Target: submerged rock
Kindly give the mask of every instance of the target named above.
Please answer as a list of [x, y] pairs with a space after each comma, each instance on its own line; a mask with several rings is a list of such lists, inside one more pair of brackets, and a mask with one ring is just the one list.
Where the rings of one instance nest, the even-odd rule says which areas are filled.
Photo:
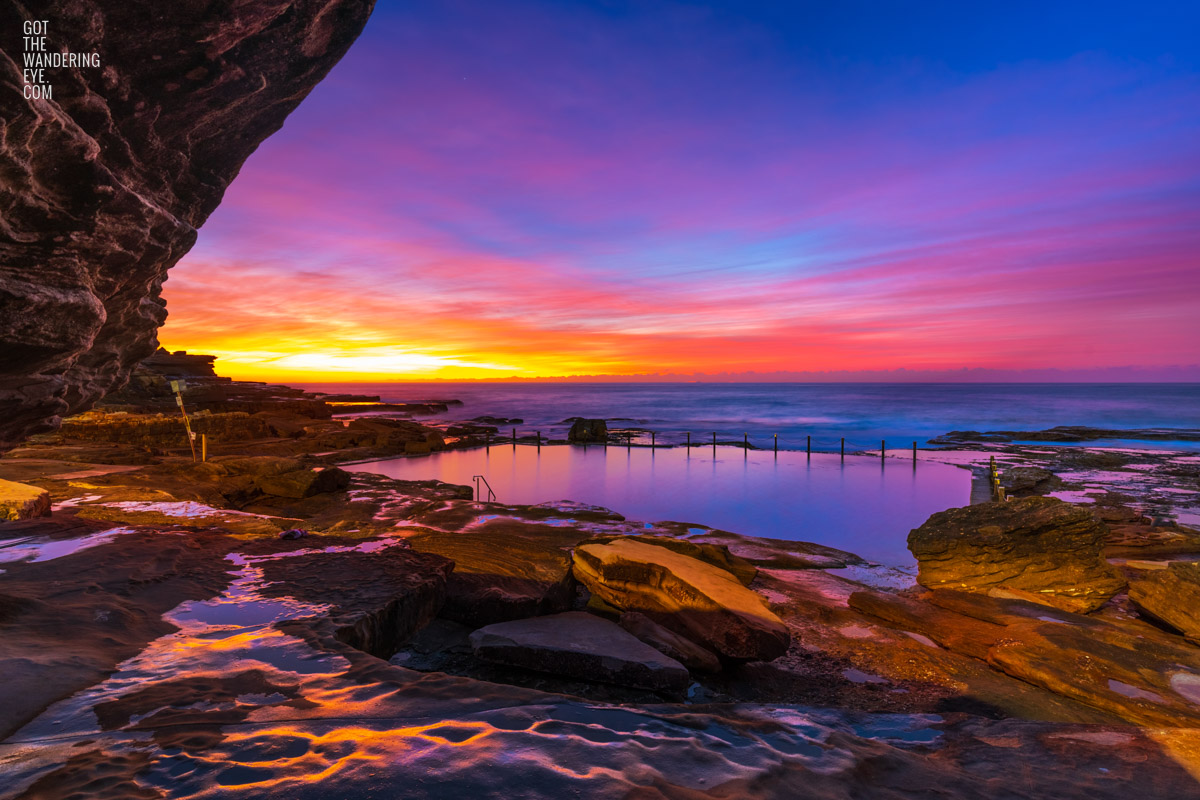
[[7, 480], [0, 480], [0, 521], [26, 520], [51, 515], [51, 501], [49, 492], [41, 488]]
[[918, 583], [928, 588], [949, 588], [1023, 598], [1072, 611], [1090, 611], [1099, 607], [1124, 587], [1123, 577], [1101, 557], [1108, 529], [1087, 510], [1052, 498], [1032, 497], [1005, 502], [993, 502], [939, 512], [909, 534], [908, 544], [919, 564]]
[[1170, 564], [1166, 569], [1150, 571], [1130, 583], [1129, 598], [1143, 614], [1180, 632], [1195, 643], [1200, 644], [1200, 562], [1178, 562]]
[[661, 691], [680, 691], [688, 685], [690, 677], [683, 665], [644, 643], [615, 624], [584, 612], [569, 612], [561, 614], [494, 624], [476, 630], [469, 636], [475, 656], [494, 662], [569, 677]]
[[575, 575], [589, 590], [611, 605], [624, 611], [639, 611], [664, 626], [706, 647], [725, 659], [735, 661], [771, 660], [786, 652], [790, 643], [789, 631], [759, 595], [743, 586], [732, 573], [670, 549], [631, 539], [618, 539], [604, 544], [582, 544], [574, 550]]

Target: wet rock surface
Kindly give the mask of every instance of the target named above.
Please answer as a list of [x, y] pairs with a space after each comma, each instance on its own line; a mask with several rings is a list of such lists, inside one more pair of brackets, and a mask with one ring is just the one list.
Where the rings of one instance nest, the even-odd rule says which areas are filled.
[[[0, 53], [0, 164], [7, 188], [0, 206], [0, 352], [0, 452], [31, 434], [52, 429], [63, 415], [84, 410], [110, 390], [122, 386], [137, 363], [155, 352], [156, 332], [166, 315], [160, 289], [168, 271], [195, 243], [197, 229], [213, 211], [246, 158], [268, 137], [338, 60], [360, 32], [372, 8], [372, 0], [281, 0], [239, 5], [235, 15], [204, 4], [163, 4], [149, 1], [53, 0], [38, 4], [35, 18], [53, 20], [53, 44], [69, 52], [97, 53], [102, 67], [54, 70], [54, 99], [25, 100], [16, 53]], [[28, 13], [18, 3], [0, 5], [0, 27], [18, 32]]]
[[486, 660], [565, 676], [653, 690], [681, 692], [691, 680], [684, 665], [646, 644], [614, 623], [582, 611], [559, 614], [493, 624], [477, 629], [469, 637], [475, 655]]
[[230, 543], [227, 536], [152, 529], [131, 530], [80, 521], [55, 519], [0, 525], [3, 539], [18, 539], [25, 552], [2, 551], [8, 559], [0, 565], [0, 682], [0, 737], [7, 737], [51, 703], [100, 681], [120, 661], [134, 656], [150, 641], [175, 629], [160, 616], [186, 600], [208, 598], [229, 583], [229, 563], [223, 559]]
[[383, 659], [389, 658], [405, 642], [437, 616], [446, 599], [446, 582], [455, 564], [446, 559], [397, 547], [389, 547], [367, 552], [322, 552], [262, 561], [263, 577], [270, 582], [262, 591], [264, 596], [290, 597], [304, 602], [329, 606], [329, 611], [321, 615], [321, 620], [332, 625], [334, 636], [353, 647]]
[[1169, 563], [1164, 569], [1155, 569], [1143, 573], [1130, 583], [1129, 598], [1141, 613], [1180, 632], [1194, 643], [1200, 644], [1200, 561]]
[[1123, 577], [1101, 557], [1108, 530], [1086, 510], [1054, 499], [1035, 497], [1004, 502], [986, 503], [936, 514], [909, 535], [908, 544], [919, 564], [918, 583], [929, 588], [952, 588], [983, 592], [1017, 594], [1050, 605], [1071, 610], [1089, 611], [1099, 607], [1124, 587]]
[[[304, 498], [268, 494], [266, 483], [401, 447], [395, 430], [423, 445], [436, 430], [410, 420], [330, 420], [268, 405], [257, 412], [272, 430], [211, 442], [210, 463], [193, 464], [185, 448], [54, 435], [0, 458], [0, 477], [48, 490], [56, 502], [52, 518], [0, 525], [0, 585], [0, 623], [0, 644], [11, 673], [55, 676], [20, 693], [25, 725], [0, 747], [0, 796], [194, 797], [241, 793], [284, 798], [360, 794], [511, 796], [515, 772], [531, 796], [792, 797], [799, 785], [812, 796], [927, 796], [933, 781], [945, 796], [1190, 797], [1200, 785], [1200, 648], [1146, 615], [1123, 593], [1089, 615], [989, 594], [914, 587], [905, 569], [887, 570], [830, 547], [744, 536], [691, 523], [631, 521], [610, 510], [566, 501], [525, 506], [473, 502], [471, 488], [351, 472], [346, 483]], [[787, 645], [769, 662], [720, 657], [699, 647], [677, 615], [619, 609], [578, 583], [572, 552], [623, 545], [643, 549], [646, 562], [684, 559], [680, 574], [712, 570], [732, 594], [775, 617]], [[593, 622], [620, 633], [599, 655], [619, 662], [670, 658], [691, 672], [688, 685], [629, 679], [593, 659], [563, 675], [541, 670], [544, 658], [501, 664], [476, 655], [470, 636], [501, 618], [563, 635]], [[1111, 553], [1115, 536], [1155, 553], [1166, 526], [1115, 500], [1085, 510], [1109, 529], [1103, 547]], [[1120, 471], [1143, 463], [1138, 455], [1072, 452], [1053, 457], [1078, 469]], [[1163, 561], [1123, 560], [1120, 568], [1134, 583], [1166, 568]], [[85, 615], [123, 608], [113, 630]], [[686, 583], [672, 579], [645, 585], [666, 597]], [[62, 624], [96, 631], [76, 638], [62, 636]], [[281, 540], [281, 530], [307, 529], [301, 540]], [[176, 540], [199, 548], [176, 552]]]
[[[16, 535], [29, 536], [33, 525], [63, 525], [56, 541], [79, 543], [102, 529], [78, 511], [156, 490], [159, 511], [195, 513], [172, 537], [215, 544], [203, 552], [218, 583], [165, 600], [160, 625], [127, 651], [81, 684], [94, 688], [45, 712], [0, 751], [6, 797], [94, 790], [100, 774], [115, 797], [153, 796], [165, 771], [185, 775], [170, 782], [171, 795], [186, 798], [250, 785], [259, 797], [316, 797], [372, 790], [412, 784], [413, 797], [446, 791], [508, 797], [515, 768], [533, 796], [605, 797], [653, 790], [663, 795], [790, 797], [798, 784], [813, 796], [925, 795], [932, 780], [947, 797], [1027, 796], [1030, 790], [1060, 797], [1114, 797], [1134, 786], [1143, 797], [1186, 797], [1195, 789], [1196, 733], [1189, 727], [1193, 666], [1177, 649], [1195, 647], [1134, 617], [1104, 621], [1031, 604], [953, 591], [905, 596], [871, 589], [790, 556], [797, 543], [755, 540], [759, 565], [748, 588], [732, 574], [666, 546], [634, 540], [628, 544], [724, 573], [727, 585], [759, 597], [792, 635], [787, 652], [771, 663], [723, 664], [721, 672], [692, 671], [689, 705], [662, 702], [678, 689], [622, 687], [593, 671], [558, 677], [530, 665], [495, 664], [475, 655], [469, 636], [480, 627], [433, 618], [439, 575], [453, 559], [408, 548], [435, 534], [444, 542], [483, 531], [474, 561], [482, 570], [483, 543], [519, 538], [513, 552], [541, 553], [550, 562], [589, 539], [619, 532], [666, 537], [676, 528], [629, 521], [607, 510], [567, 504], [527, 507], [474, 504], [458, 488], [353, 475], [347, 491], [297, 501], [292, 510], [313, 515], [278, 521], [312, 530], [294, 542], [229, 526], [228, 509], [187, 505], [164, 492], [196, 485], [191, 468], [150, 467], [53, 482], [68, 505], [49, 520], [21, 523]], [[128, 530], [155, 530], [154, 537], [130, 533], [45, 562], [18, 561], [0, 580], [33, 567], [65, 572], [86, 558], [108, 571], [115, 557], [137, 565], [162, 548], [163, 531], [136, 525], [138, 510], [122, 506]], [[628, 661], [631, 640], [664, 661], [662, 653], [594, 614], [526, 618], [517, 624], [547, 625], [562, 636], [594, 621], [627, 637], [599, 651]], [[14, 588], [0, 601], [0, 626], [38, 611], [38, 599]], [[1119, 683], [1068, 684], [1073, 656], [1081, 651]], [[46, 636], [39, 656], [61, 664], [93, 645]], [[370, 654], [390, 651], [380, 631], [399, 628], [405, 640], [392, 665]], [[1089, 646], [1055, 630], [1073, 623], [1105, 632]], [[42, 475], [60, 475], [43, 462], [6, 458], [0, 465]], [[382, 624], [398, 599], [404, 625]], [[88, 602], [129, 591], [114, 583]], [[1161, 679], [1131, 674], [1132, 666], [1161, 672]], [[287, 462], [254, 462], [287, 475]], [[492, 562], [512, 573], [521, 559]], [[96, 472], [75, 462], [71, 474]]]
[[[1200, 454], [1145, 445], [1116, 448], [990, 443], [962, 443], [954, 450], [922, 451], [921, 458], [966, 466], [974, 473], [979, 503], [988, 500], [988, 464], [994, 460], [1004, 487], [1018, 487], [1018, 495], [1045, 495], [1085, 507], [1109, 527], [1106, 555], [1140, 557], [1200, 552]], [[1042, 471], [1051, 473], [1054, 480], [1046, 479]], [[1038, 475], [1036, 482], [1025, 480]]]

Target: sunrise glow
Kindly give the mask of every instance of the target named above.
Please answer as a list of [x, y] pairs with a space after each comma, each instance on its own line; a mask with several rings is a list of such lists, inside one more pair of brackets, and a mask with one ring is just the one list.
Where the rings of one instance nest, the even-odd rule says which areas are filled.
[[225, 374], [249, 378], [409, 379], [829, 370], [1066, 369], [1194, 364], [1200, 335], [1200, 139], [1200, 83], [1179, 55], [1142, 43], [1122, 20], [1098, 21], [1085, 41], [1068, 14], [992, 37], [1004, 54], [967, 37], [994, 20], [906, 11], [864, 23], [763, 11], [759, 16], [668, 4], [604, 8], [472, 2], [434, 8], [381, 6], [352, 52], [250, 161], [163, 290], [171, 315], [160, 336], [165, 346], [217, 354]]

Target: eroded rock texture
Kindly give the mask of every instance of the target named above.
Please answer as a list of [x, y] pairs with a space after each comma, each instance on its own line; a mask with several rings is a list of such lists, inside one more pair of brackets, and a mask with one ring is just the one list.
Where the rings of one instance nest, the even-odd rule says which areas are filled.
[[[371, 0], [197, 0], [164, 3], [159, 0], [45, 0], [34, 5], [0, 0], [0, 30], [5, 32], [0, 53], [0, 452], [30, 434], [54, 428], [62, 415], [82, 411], [108, 391], [124, 384], [134, 364], [155, 352], [157, 329], [167, 316], [160, 289], [168, 271], [196, 242], [196, 230], [216, 207], [246, 158], [274, 131], [346, 51], [361, 30], [375, 3]], [[22, 79], [22, 24], [29, 19], [48, 21], [48, 50], [99, 54], [100, 68], [49, 70], [53, 100], [25, 100]]]
[[635, 611], [729, 661], [769, 661], [782, 655], [789, 649], [790, 637], [789, 631], [758, 594], [742, 585], [732, 573], [702, 561], [648, 541], [624, 537], [605, 543], [581, 544], [573, 552], [575, 576], [595, 595], [609, 605], [623, 612]]
[[1130, 584], [1129, 598], [1141, 613], [1178, 631], [1195, 643], [1200, 644], [1200, 562], [1174, 562], [1165, 569], [1150, 571]]
[[919, 563], [918, 583], [930, 589], [947, 588], [986, 593], [1001, 596], [1015, 596], [1071, 611], [1084, 612], [1095, 610], [1125, 586], [1125, 581], [1101, 555], [1108, 531], [1088, 509], [1044, 497], [1029, 497], [1006, 502], [992, 502], [944, 511], [931, 516], [924, 524], [910, 532], [907, 545]]

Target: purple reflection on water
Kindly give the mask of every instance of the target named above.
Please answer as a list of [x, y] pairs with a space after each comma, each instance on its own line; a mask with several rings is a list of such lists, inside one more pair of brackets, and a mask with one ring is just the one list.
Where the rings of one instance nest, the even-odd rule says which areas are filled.
[[532, 504], [566, 499], [608, 507], [634, 520], [692, 522], [748, 535], [815, 542], [855, 552], [867, 558], [890, 564], [913, 564], [905, 543], [908, 531], [924, 522], [932, 513], [969, 503], [970, 475], [965, 469], [922, 461], [914, 470], [910, 460], [846, 456], [844, 465], [838, 455], [740, 450], [729, 447], [710, 448], [672, 449], [561, 446], [545, 447], [498, 445], [489, 449], [463, 450], [356, 465], [353, 469], [408, 480], [434, 479], [471, 486], [473, 475], [484, 475], [501, 503]]

